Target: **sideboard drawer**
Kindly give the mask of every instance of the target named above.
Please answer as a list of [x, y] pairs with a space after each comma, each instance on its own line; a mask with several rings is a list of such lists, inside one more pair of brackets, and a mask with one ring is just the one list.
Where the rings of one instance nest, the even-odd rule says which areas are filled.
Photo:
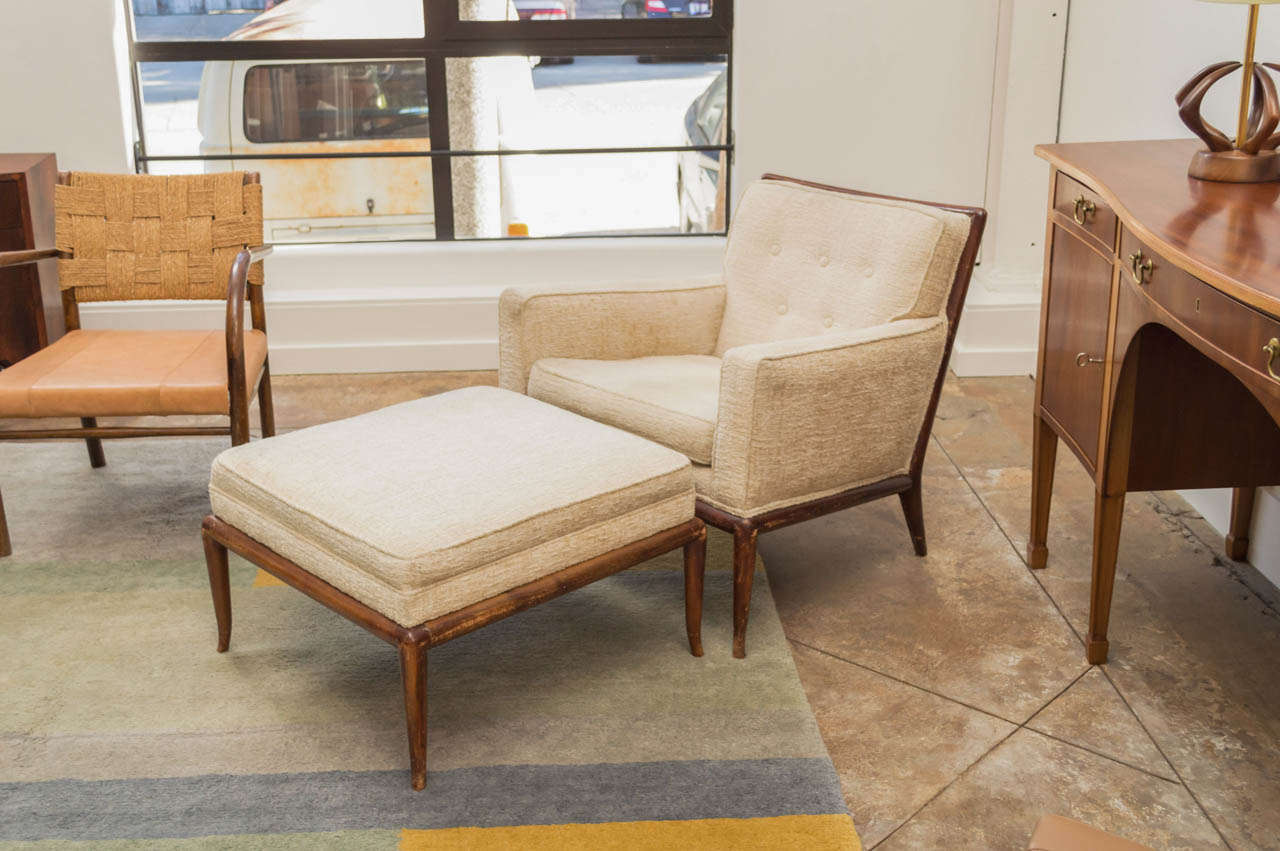
[[1114, 212], [1099, 195], [1085, 185], [1061, 172], [1057, 176], [1054, 197], [1054, 210], [1071, 219], [1087, 233], [1096, 238], [1107, 251], [1114, 248], [1117, 226], [1117, 218]]
[[[1216, 348], [1234, 358], [1258, 374], [1280, 383], [1278, 379], [1268, 375], [1269, 352], [1264, 351], [1272, 339], [1280, 340], [1280, 322], [1241, 303], [1160, 257], [1127, 230], [1122, 233], [1120, 259], [1128, 279], [1135, 282], [1144, 293], [1190, 330]], [[1280, 375], [1280, 355], [1272, 367]]]

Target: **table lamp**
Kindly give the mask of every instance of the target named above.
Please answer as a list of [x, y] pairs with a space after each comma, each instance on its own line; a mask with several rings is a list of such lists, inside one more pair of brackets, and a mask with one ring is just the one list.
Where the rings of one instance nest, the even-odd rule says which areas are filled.
[[[1280, 122], [1280, 99], [1269, 71], [1280, 71], [1280, 65], [1273, 63], [1254, 63], [1254, 54], [1260, 5], [1279, 4], [1280, 0], [1201, 0], [1201, 2], [1230, 3], [1249, 6], [1249, 12], [1244, 62], [1227, 61], [1214, 64], [1204, 69], [1187, 83], [1175, 96], [1181, 119], [1192, 132], [1205, 142], [1207, 149], [1195, 153], [1189, 169], [1190, 176], [1204, 180], [1246, 183], [1280, 180], [1280, 154], [1276, 150], [1280, 137], [1275, 131]], [[1203, 99], [1212, 86], [1238, 69], [1242, 69], [1242, 87], [1237, 125], [1234, 140], [1205, 120], [1201, 113]]]

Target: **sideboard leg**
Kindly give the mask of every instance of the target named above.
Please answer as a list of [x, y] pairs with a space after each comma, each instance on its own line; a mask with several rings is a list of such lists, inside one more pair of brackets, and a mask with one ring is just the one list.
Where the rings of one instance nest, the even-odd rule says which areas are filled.
[[1087, 642], [1087, 659], [1090, 664], [1101, 664], [1107, 661], [1109, 645], [1107, 635], [1125, 498], [1124, 492], [1114, 495], [1098, 494], [1095, 499], [1092, 578], [1089, 624], [1089, 632]]
[[1047, 534], [1050, 511], [1058, 438], [1055, 432], [1045, 422], [1038, 413], [1034, 418], [1032, 470], [1032, 486], [1030, 530], [1027, 551], [1028, 564], [1033, 569], [1043, 569], [1047, 562]]
[[1228, 556], [1237, 561], [1245, 561], [1248, 556], [1250, 531], [1254, 509], [1256, 488], [1234, 488], [1232, 501], [1229, 533], [1225, 539], [1225, 549]]

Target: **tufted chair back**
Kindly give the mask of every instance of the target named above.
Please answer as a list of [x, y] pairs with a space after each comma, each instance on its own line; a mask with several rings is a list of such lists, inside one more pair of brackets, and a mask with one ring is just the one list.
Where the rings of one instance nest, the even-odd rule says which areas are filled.
[[750, 185], [740, 202], [730, 232], [724, 263], [727, 299], [715, 354], [746, 344], [807, 337], [874, 326], [896, 319], [939, 315], [943, 311], [971, 225], [971, 217], [924, 204], [845, 193], [767, 177]]

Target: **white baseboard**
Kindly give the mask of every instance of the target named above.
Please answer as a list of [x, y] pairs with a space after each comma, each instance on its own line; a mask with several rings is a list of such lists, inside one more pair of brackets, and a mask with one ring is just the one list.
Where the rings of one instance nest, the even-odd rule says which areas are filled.
[[492, 370], [498, 367], [498, 345], [496, 339], [481, 340], [460, 340], [428, 342], [332, 344], [272, 344], [270, 354], [273, 374], [314, 374]]
[[1037, 355], [1040, 307], [1037, 272], [1018, 276], [1002, 275], [980, 267], [975, 274], [962, 315], [950, 364], [952, 370], [960, 377], [1026, 375], [1034, 373]]
[[[331, 293], [310, 297], [296, 293], [268, 302], [267, 311], [272, 369], [275, 374], [352, 373], [495, 369], [497, 365], [497, 291], [461, 296], [439, 292], [435, 298], [422, 295], [391, 297], [385, 291], [372, 298], [336, 297]], [[87, 304], [80, 309], [85, 328], [170, 329], [216, 329], [224, 327], [225, 315], [221, 302], [112, 302]]]
[[964, 346], [957, 340], [950, 361], [950, 368], [957, 376], [964, 377], [991, 376], [1013, 376], [1030, 375], [1034, 373], [1036, 364], [1036, 350], [984, 348]]
[[[1259, 489], [1251, 528], [1248, 561], [1273, 584], [1280, 587], [1280, 489], [1273, 487]], [[1206, 489], [1179, 491], [1189, 504], [1220, 534], [1225, 535], [1229, 527], [1232, 491], [1228, 489]]]

